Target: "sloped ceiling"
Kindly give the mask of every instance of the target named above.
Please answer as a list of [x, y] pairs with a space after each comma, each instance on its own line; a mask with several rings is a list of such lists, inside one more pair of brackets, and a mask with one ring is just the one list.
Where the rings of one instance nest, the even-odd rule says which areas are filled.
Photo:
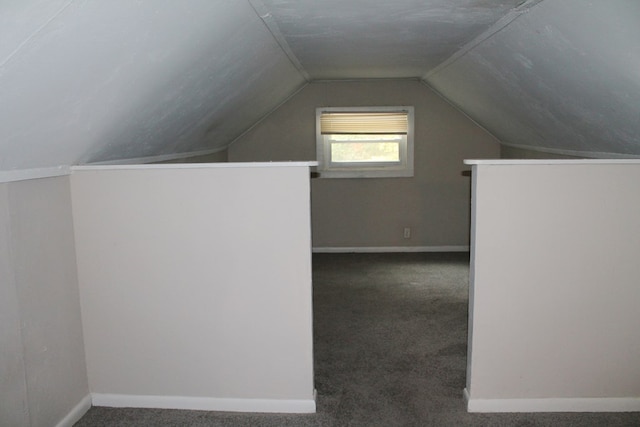
[[573, 0], [546, 0], [533, 7], [505, 26], [494, 29], [495, 33], [459, 54], [426, 76], [427, 82], [506, 144], [560, 153], [584, 155], [590, 157], [635, 157], [640, 155], [640, 2], [632, 0], [595, 1]]
[[223, 148], [312, 79], [421, 78], [507, 144], [560, 151], [627, 156], [640, 155], [640, 3], [633, 0], [588, 1], [514, 0], [122, 0], [25, 0], [0, 2], [0, 171], [211, 151]]
[[441, 63], [523, 1], [517, 0], [470, 1], [466, 0], [405, 0], [383, 1], [361, 0], [252, 0], [253, 5], [262, 5], [263, 10], [270, 14], [293, 52], [312, 79], [393, 78], [416, 78]]
[[45, 167], [207, 150], [223, 147], [285, 98], [306, 83], [292, 64], [249, 3], [245, 1], [174, 0], [116, 0], [102, 1], [62, 0], [22, 0], [0, 2], [0, 168], [4, 170]]

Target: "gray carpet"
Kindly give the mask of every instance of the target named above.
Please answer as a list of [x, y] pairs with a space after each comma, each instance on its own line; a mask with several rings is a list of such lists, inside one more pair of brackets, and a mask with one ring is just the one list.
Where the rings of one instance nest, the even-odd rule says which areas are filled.
[[76, 426], [408, 426], [640, 426], [640, 413], [467, 414], [462, 396], [465, 383], [467, 324], [468, 254], [315, 254], [314, 259], [314, 314], [315, 370], [318, 410], [314, 415], [247, 414], [193, 411], [134, 409], [92, 408]]

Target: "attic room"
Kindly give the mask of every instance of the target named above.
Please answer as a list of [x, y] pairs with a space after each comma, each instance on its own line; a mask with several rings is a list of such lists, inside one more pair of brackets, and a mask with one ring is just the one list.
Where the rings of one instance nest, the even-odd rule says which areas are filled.
[[[98, 408], [154, 408], [239, 414], [237, 418], [211, 418], [211, 425], [340, 425], [326, 410], [326, 384], [319, 384], [314, 338], [316, 270], [353, 255], [463, 260], [464, 317], [463, 367], [454, 386], [456, 414], [445, 405], [420, 420], [396, 413], [377, 414], [375, 402], [353, 404], [374, 419], [423, 424], [541, 423], [595, 425], [634, 425], [640, 422], [640, 318], [637, 313], [640, 198], [636, 183], [640, 180], [640, 3], [631, 1], [475, 0], [326, 0], [156, 1], [22, 0], [0, 4], [0, 403], [0, 426], [72, 426]], [[330, 160], [342, 143], [323, 131], [323, 117], [333, 112], [401, 113], [408, 123], [399, 131], [381, 131], [398, 151], [393, 167]], [[175, 425], [185, 425], [178, 411]]]

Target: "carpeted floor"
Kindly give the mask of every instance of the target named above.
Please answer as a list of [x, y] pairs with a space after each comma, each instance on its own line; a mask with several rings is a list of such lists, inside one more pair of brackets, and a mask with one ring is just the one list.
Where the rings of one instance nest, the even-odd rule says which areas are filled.
[[222, 413], [216, 412], [137, 409], [92, 408], [76, 426], [333, 426], [640, 426], [640, 413], [468, 414], [461, 394], [465, 384], [467, 330], [468, 254], [421, 254], [314, 254], [314, 327], [316, 388], [318, 393], [316, 414], [298, 415]]

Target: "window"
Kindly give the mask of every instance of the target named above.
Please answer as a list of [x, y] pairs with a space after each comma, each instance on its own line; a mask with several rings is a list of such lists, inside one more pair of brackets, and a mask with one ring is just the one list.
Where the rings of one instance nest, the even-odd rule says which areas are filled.
[[316, 113], [316, 135], [318, 170], [320, 177], [331, 178], [412, 177], [413, 173], [413, 107], [334, 107], [330, 108], [317, 108]]

